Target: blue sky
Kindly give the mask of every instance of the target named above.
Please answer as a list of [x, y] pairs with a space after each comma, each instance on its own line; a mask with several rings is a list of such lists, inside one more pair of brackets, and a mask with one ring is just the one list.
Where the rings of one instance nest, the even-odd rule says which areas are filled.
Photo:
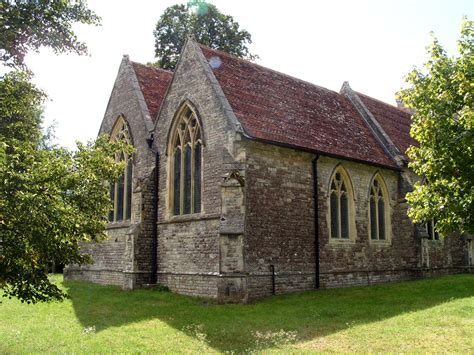
[[[261, 57], [257, 63], [338, 92], [344, 80], [348, 81], [353, 89], [387, 102], [394, 103], [394, 94], [403, 84], [403, 78], [415, 65], [420, 66], [426, 59], [426, 47], [430, 42], [430, 32], [433, 31], [440, 42], [451, 55], [455, 55], [463, 14], [474, 20], [474, 1], [468, 0], [326, 1], [293, 0], [289, 1], [225, 0], [212, 1], [223, 13], [231, 15], [241, 26], [252, 34], [251, 51]], [[27, 56], [26, 61], [35, 74], [35, 82], [48, 93], [50, 99], [45, 106], [45, 122], [48, 126], [55, 120], [57, 143], [73, 149], [75, 140], [85, 141], [96, 136], [107, 104], [122, 56], [127, 53], [132, 60], [144, 63], [154, 61], [154, 39], [152, 33], [156, 23], [165, 8], [177, 2], [168, 0], [158, 1], [93, 0], [88, 2], [90, 8], [97, 12], [103, 19], [101, 27], [76, 25], [75, 29], [79, 38], [88, 44], [91, 55], [82, 57], [75, 55], [54, 55], [48, 48]]]

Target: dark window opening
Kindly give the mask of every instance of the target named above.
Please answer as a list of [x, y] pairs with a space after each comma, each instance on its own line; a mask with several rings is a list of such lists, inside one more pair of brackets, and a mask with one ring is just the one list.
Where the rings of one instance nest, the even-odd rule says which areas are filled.
[[174, 166], [172, 179], [174, 196], [171, 200], [172, 204], [172, 210], [174, 215], [200, 213], [202, 201], [201, 193], [202, 185], [202, 148], [201, 135], [199, 121], [192, 110], [186, 109], [179, 118], [174, 135], [174, 142], [172, 146], [174, 154]]

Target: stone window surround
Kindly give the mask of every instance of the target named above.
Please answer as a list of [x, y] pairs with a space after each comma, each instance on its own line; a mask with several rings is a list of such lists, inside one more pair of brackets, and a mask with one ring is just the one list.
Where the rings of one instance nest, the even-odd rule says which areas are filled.
[[[191, 103], [186, 101], [178, 109], [175, 114], [171, 125], [168, 142], [168, 160], [167, 164], [168, 168], [167, 189], [167, 197], [168, 201], [167, 206], [166, 220], [174, 221], [189, 220], [197, 219], [203, 215], [203, 178], [202, 180], [203, 173], [204, 159], [203, 154], [204, 140], [203, 136], [202, 123], [196, 111]], [[180, 125], [185, 118], [186, 131], [191, 120], [195, 118], [196, 126], [192, 132], [192, 136], [190, 144], [192, 150], [191, 157], [191, 209], [190, 213], [184, 213], [184, 153], [181, 154], [180, 185], [180, 213], [175, 215], [174, 206], [175, 195], [174, 180], [175, 171], [174, 167], [175, 153], [179, 141], [181, 149], [188, 144], [179, 133]], [[194, 201], [196, 192], [195, 189], [195, 147], [199, 144], [201, 148], [201, 169], [200, 211], [194, 212], [195, 206]]]
[[[442, 243], [444, 238], [442, 236], [437, 230], [436, 232], [436, 222], [435, 218], [432, 218], [432, 219], [424, 223], [424, 227], [426, 231], [428, 236], [426, 239], [433, 243]], [[431, 235], [430, 237], [430, 233], [431, 231]]]
[[[328, 209], [327, 210], [327, 219], [329, 235], [329, 243], [336, 245], [350, 245], [355, 244], [356, 238], [357, 240], [355, 221], [355, 200], [353, 186], [352, 182], [349, 175], [347, 171], [340, 162], [334, 169], [329, 180], [327, 200]], [[335, 177], [339, 173], [343, 180], [347, 190], [348, 200], [348, 219], [349, 237], [348, 239], [338, 238], [333, 238], [331, 235], [331, 201], [330, 203], [331, 195], [331, 186]]]
[[[369, 186], [368, 199], [368, 236], [370, 244], [379, 245], [390, 245], [392, 237], [391, 232], [391, 210], [390, 197], [388, 189], [384, 179], [380, 172], [376, 171], [374, 175]], [[372, 187], [376, 180], [381, 190], [384, 202], [384, 209], [385, 239], [372, 239], [371, 232], [371, 210], [370, 203]], [[376, 223], [378, 230], [378, 219]]]
[[474, 242], [471, 237], [470, 239], [466, 239], [466, 245], [468, 252], [468, 265], [470, 266], [474, 266]]
[[[128, 223], [131, 219], [131, 199], [133, 188], [133, 163], [132, 161], [133, 157], [121, 152], [117, 152], [115, 156], [116, 161], [118, 161], [122, 158], [128, 162], [124, 168], [123, 181], [124, 181], [123, 194], [122, 219], [118, 219], [118, 190], [119, 186], [118, 182], [114, 182], [114, 191], [113, 212], [113, 217], [109, 216], [109, 226], [113, 224], [121, 224]], [[123, 115], [119, 115], [117, 118], [110, 135], [110, 140], [112, 141], [125, 140], [127, 144], [133, 145], [133, 141], [127, 121]], [[130, 172], [132, 176], [129, 176]]]

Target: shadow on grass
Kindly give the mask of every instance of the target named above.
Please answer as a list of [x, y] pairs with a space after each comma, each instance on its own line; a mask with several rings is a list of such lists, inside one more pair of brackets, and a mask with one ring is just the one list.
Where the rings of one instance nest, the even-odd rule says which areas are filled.
[[310, 340], [356, 325], [375, 322], [401, 314], [426, 309], [451, 300], [474, 296], [474, 275], [458, 275], [418, 281], [358, 288], [322, 290], [271, 297], [250, 305], [218, 305], [206, 300], [182, 296], [171, 293], [149, 290], [123, 291], [117, 288], [78, 282], [65, 282], [65, 287], [71, 298], [76, 315], [84, 327], [95, 326], [97, 331], [145, 320], [158, 319], [183, 332], [198, 339], [204, 337], [210, 346], [219, 351], [241, 351], [261, 350], [280, 343]]

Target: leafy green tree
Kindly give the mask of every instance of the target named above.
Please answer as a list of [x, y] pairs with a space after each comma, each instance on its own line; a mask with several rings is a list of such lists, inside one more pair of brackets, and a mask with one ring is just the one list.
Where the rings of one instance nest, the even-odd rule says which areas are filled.
[[[61, 300], [66, 296], [58, 287], [49, 281], [47, 274], [50, 263], [82, 265], [91, 261], [90, 256], [80, 253], [80, 242], [99, 241], [105, 237], [106, 216], [111, 204], [105, 181], [115, 181], [124, 169], [124, 163], [115, 163], [114, 154], [118, 149], [131, 153], [132, 148], [120, 142], [111, 143], [105, 135], [85, 145], [78, 144], [77, 150], [72, 152], [51, 144], [41, 129], [42, 105], [46, 95], [31, 83], [31, 73], [17, 70], [0, 77], [0, 286], [5, 296], [17, 297], [22, 301], [31, 302]], [[25, 69], [24, 57], [29, 50], [37, 50], [42, 46], [48, 46], [56, 52], [72, 52], [83, 54], [87, 52], [86, 45], [78, 40], [71, 27], [73, 23], [98, 24], [100, 19], [89, 9], [84, 1], [70, 1], [66, 0], [40, 1], [0, 0], [0, 59], [5, 65]]]
[[435, 38], [428, 49], [429, 59], [422, 70], [416, 68], [405, 77], [409, 87], [400, 91], [399, 97], [407, 106], [415, 110], [412, 120], [411, 134], [419, 143], [419, 147], [412, 147], [407, 151], [411, 161], [409, 166], [424, 180], [415, 184], [413, 191], [406, 196], [411, 206], [409, 216], [417, 223], [435, 218], [438, 231], [444, 234], [455, 232], [474, 234], [474, 137], [474, 23], [464, 18], [458, 46], [459, 56], [450, 58]]
[[250, 33], [245, 30], [239, 30], [239, 24], [235, 22], [232, 16], [222, 14], [214, 5], [201, 1], [194, 0], [186, 5], [175, 5], [168, 7], [158, 21], [154, 31], [155, 41], [155, 54], [158, 59], [156, 65], [164, 69], [173, 70], [176, 66], [183, 46], [188, 35], [192, 35], [197, 41], [214, 49], [218, 49], [242, 58], [246, 58], [252, 60], [258, 57], [249, 53], [247, 45], [252, 43]]
[[56, 52], [73, 52], [84, 55], [87, 51], [86, 45], [78, 40], [72, 28], [74, 22], [98, 25], [101, 20], [95, 13], [88, 9], [85, 1], [55, 0], [51, 1], [41, 0], [36, 1], [14, 0], [0, 0], [0, 52], [0, 60], [10, 66], [23, 66], [26, 53], [31, 50], [37, 51], [43, 45], [51, 48]]
[[84, 264], [91, 261], [89, 256], [80, 253], [80, 242], [102, 240], [105, 236], [104, 231], [111, 202], [105, 181], [116, 180], [124, 168], [124, 163], [115, 163], [114, 152], [120, 149], [130, 152], [132, 148], [119, 143], [109, 143], [108, 136], [101, 136], [96, 141], [86, 145], [78, 144], [78, 149], [73, 152], [46, 143], [41, 128], [41, 105], [45, 95], [29, 82], [28, 74], [13, 71], [0, 79], [0, 148], [0, 243], [0, 287], [7, 296], [13, 296], [28, 302], [59, 300], [65, 296], [59, 288], [50, 282], [47, 276], [48, 266], [53, 262], [60, 264]]

